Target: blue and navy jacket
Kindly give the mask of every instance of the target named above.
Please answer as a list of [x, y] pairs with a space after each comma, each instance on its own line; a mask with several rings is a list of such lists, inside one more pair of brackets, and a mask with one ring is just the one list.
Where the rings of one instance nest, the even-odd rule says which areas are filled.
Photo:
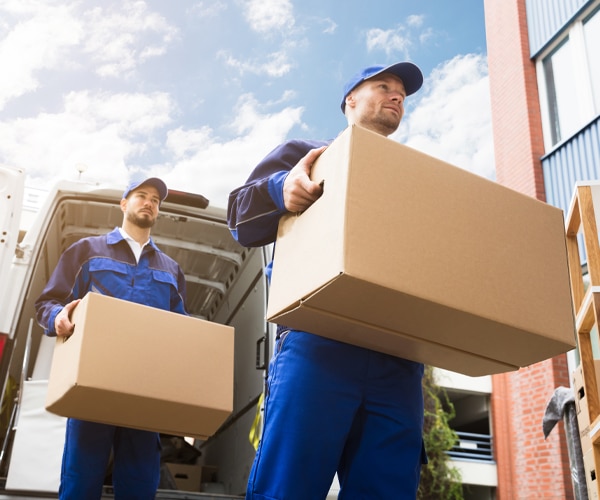
[[287, 211], [284, 205], [283, 196], [283, 184], [289, 172], [310, 150], [330, 144], [330, 141], [291, 140], [277, 147], [271, 152], [257, 165], [244, 185], [232, 191], [229, 197], [227, 215], [229, 229], [236, 240], [244, 246], [249, 247], [256, 247], [273, 243], [276, 239], [279, 220]]
[[45, 335], [56, 336], [54, 324], [56, 316], [65, 305], [74, 300], [83, 298], [89, 291], [165, 310], [185, 314], [185, 277], [179, 265], [156, 246], [152, 240], [144, 247], [138, 264], [128, 243], [117, 228], [108, 234], [84, 238], [71, 245], [62, 255], [49, 281], [35, 304], [38, 322], [44, 329]]

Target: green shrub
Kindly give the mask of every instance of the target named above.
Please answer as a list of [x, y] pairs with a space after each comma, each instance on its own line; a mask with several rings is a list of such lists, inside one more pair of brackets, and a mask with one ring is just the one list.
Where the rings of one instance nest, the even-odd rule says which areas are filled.
[[455, 431], [449, 426], [449, 422], [455, 415], [455, 410], [444, 389], [435, 384], [432, 367], [426, 365], [423, 381], [424, 407], [424, 441], [429, 463], [422, 466], [420, 483], [417, 496], [417, 500], [463, 500], [463, 494], [460, 471], [451, 465], [450, 458], [447, 453], [458, 441], [458, 437]]

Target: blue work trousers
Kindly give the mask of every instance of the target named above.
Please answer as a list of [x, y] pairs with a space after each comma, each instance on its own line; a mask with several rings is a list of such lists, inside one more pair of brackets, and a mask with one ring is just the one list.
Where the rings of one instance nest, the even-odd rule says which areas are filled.
[[89, 422], [70, 418], [67, 422], [66, 437], [62, 462], [61, 481], [59, 491], [59, 500], [92, 500], [101, 498], [103, 485], [111, 452], [113, 452], [113, 469], [112, 474], [115, 500], [154, 500], [160, 478], [160, 438], [158, 433]]
[[326, 498], [336, 471], [340, 484], [339, 499], [350, 500], [415, 500], [419, 481], [421, 464], [426, 461], [422, 437], [423, 421], [422, 364], [294, 330], [284, 332], [278, 337], [270, 368], [265, 399], [263, 435], [250, 474], [246, 500], [318, 500]]

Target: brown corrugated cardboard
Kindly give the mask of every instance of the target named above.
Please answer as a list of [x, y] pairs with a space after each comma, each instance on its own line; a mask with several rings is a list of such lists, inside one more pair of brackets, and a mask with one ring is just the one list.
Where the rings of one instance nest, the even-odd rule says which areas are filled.
[[589, 500], [598, 500], [598, 488], [596, 470], [596, 465], [598, 459], [595, 456], [595, 452], [594, 448], [590, 448], [585, 452], [583, 454], [583, 460], [585, 476], [585, 482], [587, 487], [588, 497]]
[[200, 492], [202, 483], [210, 482], [214, 481], [214, 477], [216, 473], [216, 467], [208, 466], [186, 464], [172, 463], [167, 462], [166, 466], [174, 480], [178, 490]]
[[[588, 400], [585, 388], [582, 366], [580, 365], [573, 371], [572, 378], [572, 385], [575, 396], [575, 406], [580, 438], [581, 442], [582, 452], [586, 453], [592, 446], [590, 435], [590, 428], [591, 424], [589, 411]], [[600, 382], [600, 360], [594, 360], [594, 364], [596, 380]]]
[[212, 435], [230, 414], [233, 406], [233, 365], [234, 331], [231, 327], [169, 312], [89, 292], [73, 312], [74, 332], [66, 341], [59, 337], [55, 344], [46, 403], [46, 410], [63, 416], [178, 435], [202, 438]]
[[570, 350], [576, 345], [562, 211], [546, 204], [356, 126], [351, 126], [333, 142], [313, 166], [312, 179], [324, 182], [324, 195], [303, 214], [286, 216], [280, 221], [267, 314], [270, 321], [470, 375], [482, 375], [514, 370]]

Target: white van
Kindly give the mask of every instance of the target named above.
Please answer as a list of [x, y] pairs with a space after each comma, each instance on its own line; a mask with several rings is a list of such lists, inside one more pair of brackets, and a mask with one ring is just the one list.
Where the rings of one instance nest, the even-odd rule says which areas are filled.
[[[3, 344], [0, 365], [0, 382], [2, 386], [2, 413], [0, 417], [0, 498], [56, 498], [64, 436], [64, 419], [45, 411], [42, 404], [55, 340], [45, 336], [35, 320], [34, 302], [47, 282], [61, 254], [71, 244], [82, 237], [106, 233], [122, 223], [122, 213], [119, 207], [123, 186], [101, 186], [78, 181], [61, 181], [51, 189], [39, 211], [23, 229], [22, 213], [25, 174], [22, 170], [0, 166], [0, 340]], [[201, 195], [170, 191], [151, 234], [159, 247], [179, 263], [187, 277], [187, 311], [195, 317], [233, 326], [235, 330], [234, 412], [215, 435], [205, 441], [173, 441], [174, 437], [166, 437], [176, 450], [181, 445], [190, 459], [214, 472], [195, 493], [173, 489], [173, 477], [167, 478], [168, 489], [162, 479], [158, 498], [240, 498], [244, 493], [254, 453], [248, 435], [255, 419], [259, 397], [262, 392], [272, 333], [265, 319], [267, 286], [263, 270], [270, 253], [268, 248], [245, 249], [233, 239], [227, 227], [225, 209], [212, 207]], [[111, 490], [107, 485], [104, 497], [111, 498]], [[187, 457], [184, 453], [174, 461]]]

